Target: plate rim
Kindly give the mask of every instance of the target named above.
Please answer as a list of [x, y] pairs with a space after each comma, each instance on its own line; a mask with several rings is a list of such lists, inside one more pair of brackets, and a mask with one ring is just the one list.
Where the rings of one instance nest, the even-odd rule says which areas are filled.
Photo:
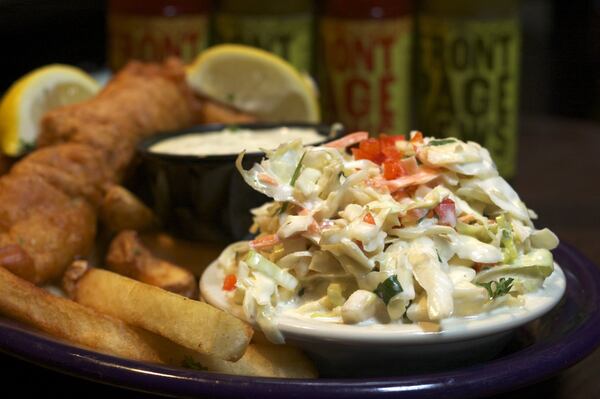
[[[30, 362], [72, 375], [139, 391], [180, 396], [208, 395], [212, 397], [255, 397], [259, 391], [263, 398], [279, 397], [284, 394], [290, 398], [322, 397], [341, 398], [393, 397], [401, 393], [407, 398], [418, 398], [443, 393], [445, 398], [459, 397], [464, 398], [502, 393], [535, 383], [571, 366], [589, 355], [600, 343], [597, 327], [600, 323], [600, 268], [569, 244], [562, 243], [554, 253], [562, 259], [560, 263], [567, 278], [567, 288], [563, 301], [568, 300], [570, 278], [575, 278], [589, 290], [586, 304], [590, 307], [586, 318], [556, 342], [535, 343], [516, 352], [491, 361], [449, 371], [383, 378], [298, 380], [259, 377], [237, 376], [189, 370], [129, 360], [96, 352], [58, 340], [17, 322], [0, 317], [0, 350]], [[518, 361], [526, 356], [527, 362]]]

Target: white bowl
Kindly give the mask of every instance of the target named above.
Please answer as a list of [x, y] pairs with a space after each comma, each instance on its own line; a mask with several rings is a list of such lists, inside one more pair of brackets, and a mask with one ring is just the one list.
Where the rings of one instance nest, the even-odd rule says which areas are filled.
[[[276, 316], [274, 321], [287, 342], [303, 349], [316, 361], [322, 374], [333, 376], [342, 375], [357, 376], [394, 374], [437, 370], [466, 365], [491, 358], [501, 351], [517, 328], [544, 315], [559, 302], [565, 291], [566, 281], [562, 269], [555, 263], [555, 270], [545, 281], [543, 287], [536, 292], [524, 295], [524, 305], [517, 307], [501, 307], [477, 316], [449, 318], [441, 321], [441, 332], [426, 332], [417, 324], [346, 325], [282, 313]], [[215, 261], [205, 271], [200, 281], [200, 291], [204, 300], [245, 320], [241, 307], [230, 300], [222, 289], [224, 274]]]

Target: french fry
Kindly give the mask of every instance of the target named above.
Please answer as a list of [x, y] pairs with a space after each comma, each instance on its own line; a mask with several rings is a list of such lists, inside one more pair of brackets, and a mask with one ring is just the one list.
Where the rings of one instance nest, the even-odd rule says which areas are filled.
[[[134, 360], [180, 366], [200, 365], [210, 371], [233, 374], [242, 374], [269, 377], [310, 378], [315, 376], [314, 368], [302, 353], [292, 348], [281, 347], [271, 348], [261, 345], [251, 344], [238, 362], [229, 362], [199, 353], [176, 344], [160, 336], [139, 328], [128, 325], [122, 321], [103, 314], [65, 298], [55, 296], [44, 290], [0, 267], [0, 313], [36, 328], [55, 337], [104, 353]], [[80, 273], [81, 269], [69, 269]]]
[[242, 356], [252, 336], [252, 330], [250, 326], [235, 317], [208, 304], [187, 298], [106, 270], [91, 268], [74, 284], [71, 295], [75, 301], [122, 320], [130, 324], [156, 333], [192, 350], [226, 360], [235, 361]]
[[118, 185], [109, 185], [99, 206], [99, 217], [101, 221], [111, 232], [115, 233], [126, 229], [141, 231], [153, 227], [157, 225], [157, 220], [153, 212], [131, 192], [123, 187]]
[[295, 348], [283, 345], [263, 344], [253, 344], [249, 345], [243, 357], [236, 362], [230, 362], [208, 356], [201, 355], [197, 355], [192, 359], [209, 370], [227, 374], [270, 377], [291, 378], [317, 378], [317, 373], [311, 361], [300, 351]]
[[4, 268], [0, 267], [0, 312], [14, 319], [37, 328], [56, 337], [103, 352], [132, 359], [153, 362], [163, 362], [163, 356], [156, 349], [151, 337], [140, 329], [132, 328], [121, 321], [104, 315], [65, 298], [55, 296], [40, 288], [16, 276]]
[[198, 285], [195, 277], [190, 271], [166, 261], [157, 258], [143, 245], [135, 231], [123, 230], [112, 241], [106, 257], [106, 262], [109, 269], [127, 277], [194, 299], [198, 298]]

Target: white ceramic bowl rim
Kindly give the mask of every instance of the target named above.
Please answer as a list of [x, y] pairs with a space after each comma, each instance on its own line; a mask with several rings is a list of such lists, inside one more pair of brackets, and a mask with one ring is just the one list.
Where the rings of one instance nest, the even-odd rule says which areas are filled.
[[[443, 320], [440, 332], [428, 332], [423, 330], [416, 324], [404, 324], [350, 325], [334, 323], [321, 320], [285, 315], [276, 316], [275, 323], [286, 339], [305, 340], [334, 341], [338, 343], [373, 345], [400, 344], [422, 344], [452, 342], [472, 339], [510, 331], [542, 316], [555, 306], [563, 296], [566, 286], [566, 279], [560, 266], [555, 263], [554, 272], [545, 280], [543, 288], [536, 292], [524, 295], [524, 305], [517, 307], [501, 307], [481, 315], [469, 317], [455, 317]], [[205, 271], [200, 281], [200, 289], [203, 299], [213, 305], [244, 319], [241, 307], [231, 304], [222, 288], [223, 274], [215, 260]]]

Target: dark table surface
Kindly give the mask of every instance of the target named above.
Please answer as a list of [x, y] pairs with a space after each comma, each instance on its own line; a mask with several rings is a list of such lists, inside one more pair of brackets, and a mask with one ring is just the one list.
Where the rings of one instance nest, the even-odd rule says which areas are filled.
[[[600, 261], [600, 243], [598, 237], [600, 231], [600, 125], [586, 122], [545, 117], [536, 117], [523, 120], [521, 131], [518, 175], [512, 182], [526, 204], [541, 216], [535, 226], [548, 226], [564, 241], [573, 245], [598, 265]], [[84, 380], [52, 371], [0, 353], [1, 382], [4, 392], [14, 392], [26, 397], [36, 394], [56, 396], [65, 394], [70, 397], [90, 394], [109, 397], [150, 398], [155, 396], [139, 393]], [[600, 379], [597, 374], [600, 369], [600, 347], [588, 357], [574, 366], [540, 383], [497, 397], [508, 398], [531, 398], [540, 394], [547, 399], [560, 398], [579, 399], [600, 397]]]

